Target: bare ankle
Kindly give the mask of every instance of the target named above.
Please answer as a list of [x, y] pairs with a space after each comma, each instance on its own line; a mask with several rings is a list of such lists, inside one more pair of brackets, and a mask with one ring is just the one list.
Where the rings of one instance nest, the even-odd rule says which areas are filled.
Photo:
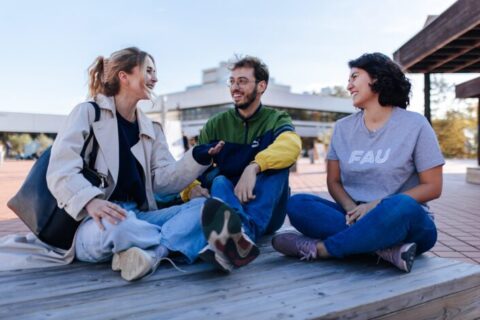
[[316, 246], [317, 248], [317, 257], [320, 258], [329, 258], [330, 256], [330, 255], [327, 250], [323, 242], [319, 241]]

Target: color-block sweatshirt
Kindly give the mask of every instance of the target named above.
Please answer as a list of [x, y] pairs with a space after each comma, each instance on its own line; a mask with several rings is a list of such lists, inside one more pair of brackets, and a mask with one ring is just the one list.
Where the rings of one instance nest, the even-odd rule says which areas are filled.
[[262, 171], [284, 169], [294, 164], [301, 150], [301, 139], [295, 132], [290, 116], [285, 112], [277, 110], [260, 105], [256, 112], [247, 119], [243, 118], [235, 108], [217, 115], [210, 119], [201, 131], [199, 138], [199, 145], [204, 145], [208, 149], [222, 139], [225, 143], [223, 150], [213, 158], [214, 164], [211, 170], [202, 175], [199, 180], [208, 188], [212, 170], [230, 179], [233, 183], [237, 182], [246, 166], [253, 162], [257, 163]]

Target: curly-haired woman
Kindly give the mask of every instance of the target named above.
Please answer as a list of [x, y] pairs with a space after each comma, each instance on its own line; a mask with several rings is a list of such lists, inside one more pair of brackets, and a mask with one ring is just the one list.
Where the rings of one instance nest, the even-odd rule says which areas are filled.
[[288, 232], [276, 235], [272, 241], [274, 248], [285, 255], [296, 256], [307, 260], [333, 257], [340, 258], [355, 254], [375, 252], [381, 257], [407, 272], [411, 270], [415, 255], [423, 253], [434, 246], [437, 236], [436, 226], [426, 203], [440, 196], [442, 188], [442, 167], [444, 162], [435, 134], [426, 119], [419, 114], [405, 110], [409, 103], [410, 83], [401, 70], [391, 59], [381, 53], [370, 53], [349, 62], [350, 74], [347, 88], [352, 95], [353, 103], [361, 111], [339, 120], [336, 124], [327, 158], [327, 187], [335, 203], [310, 194], [298, 194], [291, 197], [287, 210], [292, 225], [302, 233]]

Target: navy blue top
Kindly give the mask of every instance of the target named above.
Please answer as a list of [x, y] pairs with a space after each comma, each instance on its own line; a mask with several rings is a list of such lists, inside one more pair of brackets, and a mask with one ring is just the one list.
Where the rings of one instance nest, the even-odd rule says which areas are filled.
[[129, 149], [139, 142], [139, 127], [138, 122], [132, 123], [125, 119], [117, 112], [117, 116], [119, 143], [119, 173], [116, 187], [109, 200], [116, 201], [136, 202], [140, 209], [145, 209], [147, 204], [143, 170], [140, 164]]

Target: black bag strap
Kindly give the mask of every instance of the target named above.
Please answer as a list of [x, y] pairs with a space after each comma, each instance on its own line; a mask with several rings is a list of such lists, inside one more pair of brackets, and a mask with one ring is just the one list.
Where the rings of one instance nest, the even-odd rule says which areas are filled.
[[[93, 138], [93, 142], [92, 151], [89, 156], [89, 162], [88, 166], [89, 168], [93, 168], [95, 163], [98, 151], [98, 143], [95, 137], [92, 126], [90, 126], [90, 131], [88, 136], [85, 142], [80, 155], [82, 155], [81, 156], [83, 160], [89, 143], [92, 138]], [[88, 102], [94, 107], [95, 113], [95, 117], [94, 122], [95, 122], [99, 121], [100, 117], [100, 108], [96, 102], [92, 101]]]

